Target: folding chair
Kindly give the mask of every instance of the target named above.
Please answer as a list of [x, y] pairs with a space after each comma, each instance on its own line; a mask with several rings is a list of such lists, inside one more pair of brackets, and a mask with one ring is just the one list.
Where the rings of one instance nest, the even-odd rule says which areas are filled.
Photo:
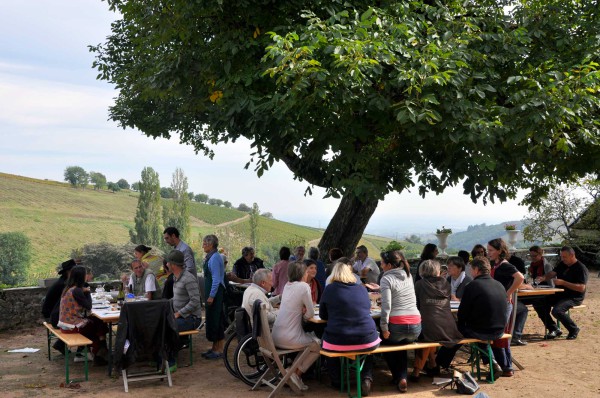
[[[115, 356], [115, 363], [122, 374], [125, 392], [128, 392], [129, 382], [156, 379], [162, 380], [167, 379], [169, 387], [173, 386], [168, 361], [169, 352], [175, 352], [175, 347], [179, 345], [179, 338], [170, 303], [168, 300], [153, 300], [151, 301], [133, 302], [125, 303], [121, 312], [117, 334], [117, 342]], [[159, 365], [160, 370], [132, 372], [135, 362], [144, 364], [156, 360], [157, 356], [161, 358]]]
[[[290, 379], [291, 375], [296, 371], [301, 362], [310, 352], [308, 347], [297, 349], [280, 349], [276, 348], [273, 342], [268, 320], [266, 304], [261, 303], [258, 299], [254, 306], [255, 316], [254, 315], [253, 334], [259, 344], [259, 348], [267, 365], [269, 370], [261, 376], [252, 388], [253, 391], [264, 384], [273, 389], [268, 398], [274, 397], [282, 388], [287, 383], [293, 391], [297, 393], [301, 392]], [[300, 353], [290, 367], [286, 368], [284, 364], [285, 361], [284, 356], [295, 352]], [[271, 373], [276, 377], [279, 373], [282, 377], [277, 384], [272, 384], [278, 379], [275, 378], [270, 381], [266, 376]], [[255, 312], [259, 311], [259, 323]], [[259, 307], [257, 303], [260, 303]]]

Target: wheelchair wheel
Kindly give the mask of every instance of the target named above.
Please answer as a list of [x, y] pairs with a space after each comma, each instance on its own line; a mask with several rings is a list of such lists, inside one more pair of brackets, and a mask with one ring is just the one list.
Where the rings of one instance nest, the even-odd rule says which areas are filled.
[[234, 356], [236, 348], [238, 345], [238, 340], [237, 335], [234, 331], [234, 333], [230, 334], [225, 343], [223, 353], [223, 358], [224, 364], [229, 373], [236, 377], [239, 377], [235, 369], [235, 365], [234, 364], [235, 360], [235, 356]]
[[245, 383], [250, 386], [254, 386], [255, 382], [269, 369], [260, 352], [258, 342], [254, 339], [250, 333], [241, 340], [234, 353], [234, 367], [238, 377]]

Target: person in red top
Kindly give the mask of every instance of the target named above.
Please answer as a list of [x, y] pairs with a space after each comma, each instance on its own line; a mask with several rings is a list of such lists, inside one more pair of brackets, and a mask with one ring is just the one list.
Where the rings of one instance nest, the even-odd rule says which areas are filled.
[[[549, 272], [553, 270], [553, 266], [544, 257], [544, 250], [540, 246], [534, 245], [529, 250], [529, 254], [531, 259], [531, 263], [529, 267], [528, 272], [532, 280], [542, 277]], [[541, 284], [548, 285], [554, 287], [554, 280], [549, 280], [544, 282]]]

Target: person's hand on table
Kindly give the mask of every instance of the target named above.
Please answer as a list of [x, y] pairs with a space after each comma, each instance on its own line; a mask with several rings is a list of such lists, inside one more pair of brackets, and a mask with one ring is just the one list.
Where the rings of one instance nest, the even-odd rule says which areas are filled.
[[387, 338], [388, 340], [391, 334], [389, 331], [386, 331], [382, 332], [382, 334], [383, 338], [387, 340]]
[[564, 284], [564, 280], [556, 278], [554, 281], [555, 286], [563, 286]]
[[181, 317], [180, 313], [179, 312], [175, 312], [174, 316], [176, 319]]
[[214, 300], [214, 298], [213, 297], [209, 297], [207, 300], [207, 305], [212, 305], [212, 304]]
[[460, 299], [455, 295], [451, 295], [451, 301], [460, 301]]

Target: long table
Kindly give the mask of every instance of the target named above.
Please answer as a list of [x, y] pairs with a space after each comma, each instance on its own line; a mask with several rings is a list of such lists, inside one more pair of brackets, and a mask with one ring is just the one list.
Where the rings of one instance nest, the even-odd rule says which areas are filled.
[[113, 307], [107, 308], [101, 308], [101, 309], [92, 307], [92, 315], [107, 324], [108, 328], [108, 375], [111, 376], [112, 374], [113, 360], [112, 356], [113, 346], [112, 342], [113, 340], [113, 324], [118, 322], [120, 315], [120, 310], [112, 310]]

